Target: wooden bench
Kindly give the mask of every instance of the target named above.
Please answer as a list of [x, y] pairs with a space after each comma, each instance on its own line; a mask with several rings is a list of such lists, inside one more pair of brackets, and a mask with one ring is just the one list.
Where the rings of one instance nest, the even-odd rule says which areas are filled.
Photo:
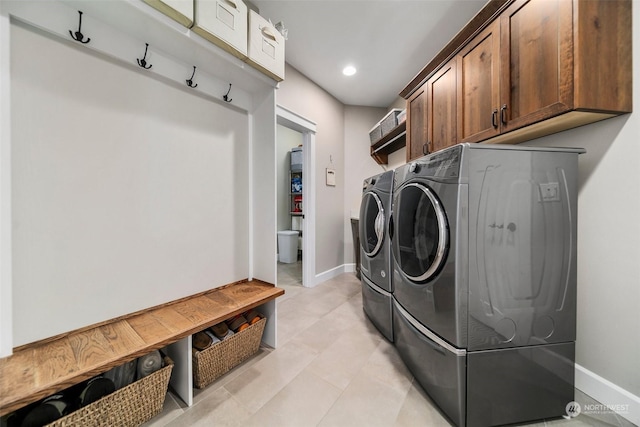
[[284, 290], [259, 280], [239, 282], [106, 322], [35, 343], [16, 348], [11, 356], [0, 359], [0, 416], [4, 415], [136, 358], [189, 337], [193, 334], [249, 309], [262, 305], [284, 294]]

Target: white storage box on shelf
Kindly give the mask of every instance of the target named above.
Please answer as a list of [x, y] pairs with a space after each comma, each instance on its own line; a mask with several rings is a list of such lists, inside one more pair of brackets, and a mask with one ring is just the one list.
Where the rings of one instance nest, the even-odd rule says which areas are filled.
[[380, 122], [378, 122], [369, 132], [371, 146], [372, 145], [374, 144], [382, 138], [382, 134]]
[[285, 59], [284, 61], [285, 49], [285, 42], [284, 38], [280, 32], [264, 18], [251, 9], [249, 12], [249, 29], [248, 62], [277, 81], [284, 81]]
[[142, 0], [146, 3], [189, 29], [193, 25], [194, 9], [194, 0]]
[[302, 147], [294, 147], [291, 151], [291, 156], [290, 167], [291, 171], [302, 171], [303, 159], [303, 154]]
[[406, 109], [403, 109], [397, 116], [397, 121], [398, 125], [405, 122], [406, 120]]
[[238, 58], [245, 59], [247, 55], [247, 7], [242, 0], [195, 0], [195, 24], [193, 28], [194, 32], [232, 54]]
[[380, 122], [382, 136], [384, 136], [394, 129], [399, 124], [398, 120], [398, 116], [402, 110], [400, 109], [392, 109]]

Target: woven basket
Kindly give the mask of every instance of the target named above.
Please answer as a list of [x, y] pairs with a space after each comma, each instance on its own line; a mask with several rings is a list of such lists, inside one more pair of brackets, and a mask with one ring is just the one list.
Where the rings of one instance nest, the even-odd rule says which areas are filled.
[[125, 427], [138, 426], [147, 421], [162, 411], [163, 406], [174, 361], [165, 356], [164, 360], [165, 366], [159, 370], [88, 405], [46, 426], [51, 427], [86, 426]]
[[398, 116], [402, 111], [399, 109], [393, 109], [381, 120], [380, 124], [382, 136], [386, 135], [398, 125], [398, 119], [397, 121]]
[[246, 329], [231, 336], [221, 341], [202, 351], [193, 351], [193, 368], [194, 386], [197, 388], [203, 388], [210, 384], [218, 378], [253, 355], [258, 351], [266, 321], [264, 317], [260, 320]]
[[374, 144], [378, 141], [383, 137], [380, 123], [377, 123], [375, 127], [371, 129], [369, 133], [371, 146], [372, 145]]

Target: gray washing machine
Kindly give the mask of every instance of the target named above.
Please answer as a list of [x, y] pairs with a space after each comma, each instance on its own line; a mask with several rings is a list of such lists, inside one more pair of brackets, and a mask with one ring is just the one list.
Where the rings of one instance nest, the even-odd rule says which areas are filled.
[[392, 293], [390, 240], [388, 234], [389, 221], [391, 216], [392, 195], [394, 171], [387, 172], [364, 179], [359, 221], [360, 251], [361, 276], [363, 303], [364, 311], [375, 326], [389, 341], [393, 342], [392, 309]]
[[393, 322], [396, 347], [412, 373], [448, 417], [458, 426], [487, 426], [516, 423], [565, 415], [566, 404], [573, 400], [576, 317], [576, 227], [578, 155], [585, 150], [470, 144], [460, 145], [429, 155], [396, 170], [393, 197], [392, 251], [393, 255]]

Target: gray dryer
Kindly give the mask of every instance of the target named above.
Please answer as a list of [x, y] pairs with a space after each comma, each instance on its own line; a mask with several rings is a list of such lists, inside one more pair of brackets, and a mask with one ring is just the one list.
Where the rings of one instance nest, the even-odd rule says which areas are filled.
[[516, 423], [565, 415], [566, 405], [573, 400], [576, 317], [576, 228], [578, 155], [585, 150], [470, 144], [461, 144], [424, 157], [397, 170], [393, 198], [393, 232], [394, 330], [396, 346], [409, 369], [450, 419], [459, 426], [484, 426]]

